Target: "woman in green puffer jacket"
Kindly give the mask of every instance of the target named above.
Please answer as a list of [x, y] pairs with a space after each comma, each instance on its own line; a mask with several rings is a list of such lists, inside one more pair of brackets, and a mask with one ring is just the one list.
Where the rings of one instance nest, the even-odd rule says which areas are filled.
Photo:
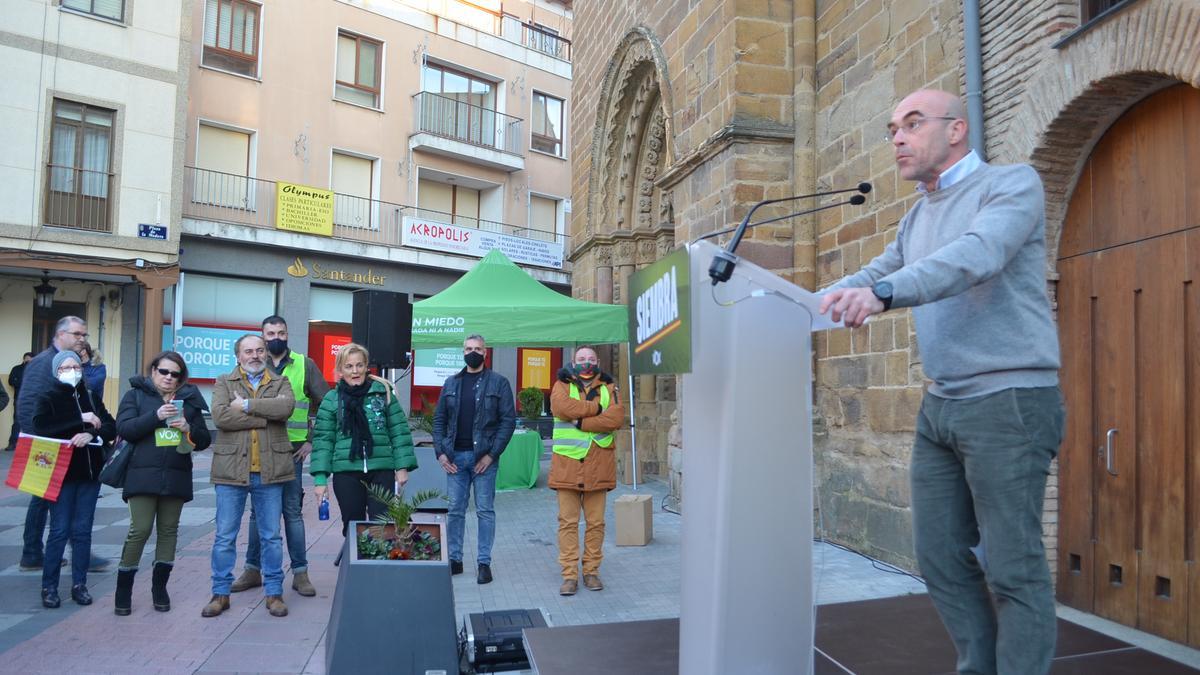
[[408, 471], [417, 469], [417, 465], [406, 415], [393, 394], [390, 384], [368, 373], [368, 351], [358, 344], [350, 343], [339, 349], [335, 365], [340, 378], [337, 386], [326, 394], [319, 407], [313, 429], [310, 468], [318, 501], [324, 500], [330, 475], [342, 519], [342, 532], [345, 537], [348, 522], [374, 518], [380, 510], [378, 501], [370, 498], [365, 483], [380, 485], [390, 490], [404, 486], [408, 479]]

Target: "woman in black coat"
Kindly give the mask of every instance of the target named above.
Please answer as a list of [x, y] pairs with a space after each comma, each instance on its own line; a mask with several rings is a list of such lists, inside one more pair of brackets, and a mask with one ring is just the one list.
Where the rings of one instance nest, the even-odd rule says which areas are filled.
[[61, 563], [68, 538], [72, 545], [71, 575], [72, 579], [71, 597], [79, 605], [91, 605], [92, 599], [86, 586], [87, 572], [91, 557], [91, 538], [96, 504], [100, 491], [99, 473], [103, 465], [105, 448], [116, 438], [115, 422], [104, 407], [100, 396], [90, 394], [82, 382], [82, 369], [79, 356], [73, 351], [65, 350], [58, 353], [52, 361], [52, 372], [56, 379], [32, 400], [33, 412], [31, 433], [38, 436], [69, 440], [73, 450], [58, 498], [49, 505], [50, 531], [45, 547], [43, 562], [42, 595], [43, 606], [56, 609], [61, 603], [58, 593]]
[[[116, 420], [117, 432], [132, 448], [124, 484], [123, 497], [129, 505], [131, 522], [119, 565], [114, 610], [117, 615], [130, 615], [134, 577], [152, 528], [157, 528], [157, 536], [151, 589], [154, 608], [159, 611], [170, 610], [170, 599], [166, 589], [175, 558], [178, 528], [184, 503], [193, 499], [191, 452], [205, 450], [212, 442], [203, 414], [207, 406], [198, 389], [187, 382], [188, 371], [182, 355], [166, 350], [150, 360], [146, 375], [130, 377], [131, 388], [122, 399]], [[171, 401], [182, 401], [181, 410]]]

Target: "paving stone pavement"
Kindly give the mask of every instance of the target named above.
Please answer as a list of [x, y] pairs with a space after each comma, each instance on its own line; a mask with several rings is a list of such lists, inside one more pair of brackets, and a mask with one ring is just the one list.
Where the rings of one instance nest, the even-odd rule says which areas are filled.
[[[115, 566], [128, 525], [128, 512], [117, 491], [104, 487], [97, 509], [92, 550], [114, 561], [110, 571], [89, 574], [88, 583], [97, 602], [82, 608], [66, 599], [61, 609], [45, 610], [39, 603], [40, 574], [18, 570], [27, 496], [0, 485], [0, 673], [216, 673], [243, 672], [324, 673], [324, 637], [336, 579], [333, 561], [342, 542], [336, 505], [329, 521], [319, 521], [311, 499], [305, 505], [310, 578], [319, 592], [316, 598], [301, 598], [284, 583], [290, 615], [282, 620], [267, 615], [260, 589], [232, 595], [232, 609], [218, 618], [203, 619], [199, 612], [211, 594], [209, 559], [212, 541], [215, 498], [208, 480], [209, 454], [196, 455], [195, 500], [186, 505], [180, 530], [180, 548], [170, 586], [172, 611], [156, 613], [150, 604], [149, 575], [154, 543], [149, 543], [135, 587], [133, 616], [117, 617], [112, 613]], [[474, 580], [475, 518], [468, 512], [465, 557], [467, 573], [453, 578], [457, 616], [496, 609], [539, 608], [553, 626], [679, 616], [680, 516], [658, 509], [667, 490], [664, 483], [653, 481], [639, 485], [639, 492], [654, 496], [654, 540], [646, 547], [616, 547], [611, 509], [615, 496], [633, 491], [624, 485], [610, 495], [602, 577], [607, 588], [570, 597], [558, 596], [556, 498], [544, 485], [549, 455], [544, 455], [537, 489], [503, 492], [496, 496], [497, 534], [493, 554], [494, 583], [480, 586]], [[825, 604], [924, 591], [922, 584], [907, 576], [885, 572], [855, 554], [819, 544], [814, 548], [816, 600]], [[6, 476], [12, 453], [0, 453], [0, 473]], [[247, 526], [243, 524], [238, 551], [244, 551]]]

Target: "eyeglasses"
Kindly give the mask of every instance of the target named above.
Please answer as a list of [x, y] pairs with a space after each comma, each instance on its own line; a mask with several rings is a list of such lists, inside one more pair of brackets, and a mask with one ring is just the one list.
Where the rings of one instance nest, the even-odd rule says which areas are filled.
[[64, 331], [64, 332], [77, 338], [87, 339], [90, 334], [85, 332], [73, 331]]
[[59, 372], [66, 371], [80, 371], [82, 370], [81, 366], [75, 365], [77, 366], [62, 366], [58, 369]]
[[883, 137], [884, 142], [894, 142], [895, 137], [901, 130], [910, 135], [915, 133], [926, 121], [935, 119], [940, 120], [948, 120], [952, 121], [960, 118], [948, 116], [919, 116], [908, 119], [898, 126], [889, 126]]
[[164, 377], [180, 378], [183, 374], [179, 371], [175, 371], [163, 368], [155, 368], [158, 374]]

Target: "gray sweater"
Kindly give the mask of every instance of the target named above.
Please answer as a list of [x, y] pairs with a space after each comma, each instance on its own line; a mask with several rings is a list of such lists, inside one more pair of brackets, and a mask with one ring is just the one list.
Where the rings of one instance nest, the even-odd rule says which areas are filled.
[[896, 240], [859, 272], [844, 278], [830, 288], [869, 287], [883, 279], [893, 284], [893, 308], [912, 307], [919, 349], [926, 375], [933, 380], [930, 393], [947, 398], [973, 398], [1009, 388], [1054, 386], [1058, 384], [1059, 345], [1046, 291], [1044, 191], [1038, 174], [1028, 165], [993, 166], [985, 164], [949, 188], [929, 193], [901, 220]]

